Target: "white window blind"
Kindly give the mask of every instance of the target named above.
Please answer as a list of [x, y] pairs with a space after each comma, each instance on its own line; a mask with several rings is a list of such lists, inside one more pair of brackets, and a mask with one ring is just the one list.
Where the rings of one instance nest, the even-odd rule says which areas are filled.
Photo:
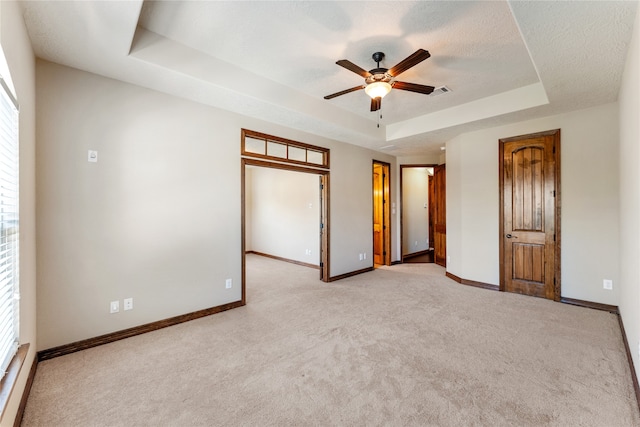
[[0, 76], [0, 364], [0, 377], [4, 375], [8, 366], [17, 350], [19, 339], [19, 280], [18, 276], [19, 268], [19, 221], [18, 208], [19, 204], [18, 179], [19, 175], [18, 164], [18, 112], [17, 103], [5, 83]]

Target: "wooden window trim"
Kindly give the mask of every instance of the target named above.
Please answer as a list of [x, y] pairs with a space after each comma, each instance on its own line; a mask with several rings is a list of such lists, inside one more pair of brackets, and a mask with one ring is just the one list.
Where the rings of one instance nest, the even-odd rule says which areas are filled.
[[[272, 160], [285, 163], [300, 165], [317, 168], [326, 169], [330, 169], [330, 149], [283, 138], [245, 129], [241, 129], [241, 156]], [[245, 137], [265, 141], [265, 153], [263, 154], [247, 151], [245, 147]], [[286, 157], [271, 156], [266, 153], [268, 142], [272, 142], [285, 145], [286, 147]], [[294, 160], [289, 158], [289, 147], [293, 147], [305, 150], [305, 161]], [[314, 163], [308, 161], [308, 151], [319, 152], [322, 156], [322, 163]]]
[[29, 348], [29, 343], [20, 346], [17, 352], [12, 359], [3, 378], [0, 383], [0, 421], [4, 416], [9, 399], [17, 381], [22, 367], [26, 359]]

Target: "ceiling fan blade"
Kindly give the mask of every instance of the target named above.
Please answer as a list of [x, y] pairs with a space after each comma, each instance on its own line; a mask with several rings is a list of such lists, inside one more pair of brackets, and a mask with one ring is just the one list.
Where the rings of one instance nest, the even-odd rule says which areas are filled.
[[349, 93], [355, 91], [360, 90], [365, 88], [365, 85], [361, 85], [348, 89], [329, 95], [325, 96], [324, 99], [330, 99]]
[[378, 98], [372, 98], [371, 103], [371, 110], [372, 112], [377, 111], [381, 109], [381, 105], [382, 99], [381, 97], [376, 97]]
[[410, 91], [423, 94], [430, 94], [436, 89], [432, 86], [409, 83], [405, 82], [395, 81], [393, 84], [393, 88], [403, 90]]
[[371, 74], [367, 71], [349, 61], [345, 59], [344, 60], [340, 60], [335, 63], [355, 73], [360, 75], [365, 78], [369, 77]]
[[423, 49], [419, 49], [414, 53], [406, 58], [395, 66], [391, 68], [388, 72], [391, 76], [396, 77], [405, 71], [423, 61], [430, 57], [430, 53]]

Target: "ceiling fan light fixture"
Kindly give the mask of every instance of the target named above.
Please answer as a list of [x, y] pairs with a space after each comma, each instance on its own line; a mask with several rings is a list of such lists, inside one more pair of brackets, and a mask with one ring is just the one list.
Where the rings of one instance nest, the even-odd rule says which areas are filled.
[[366, 86], [365, 91], [367, 95], [374, 99], [379, 97], [382, 98], [390, 92], [392, 87], [388, 82], [378, 81], [380, 82], [375, 82], [371, 83]]

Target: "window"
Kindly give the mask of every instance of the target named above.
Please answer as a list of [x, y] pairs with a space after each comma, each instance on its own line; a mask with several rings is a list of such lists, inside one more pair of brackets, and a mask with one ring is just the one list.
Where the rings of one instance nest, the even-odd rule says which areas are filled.
[[251, 157], [264, 158], [281, 162], [328, 169], [329, 167], [329, 149], [260, 133], [250, 130], [242, 129], [241, 148], [241, 155]]
[[19, 205], [18, 180], [19, 176], [18, 163], [18, 107], [16, 101], [2, 78], [0, 76], [0, 365], [2, 377], [18, 348], [19, 322], [19, 280], [18, 276], [19, 268], [19, 220], [18, 209]]

